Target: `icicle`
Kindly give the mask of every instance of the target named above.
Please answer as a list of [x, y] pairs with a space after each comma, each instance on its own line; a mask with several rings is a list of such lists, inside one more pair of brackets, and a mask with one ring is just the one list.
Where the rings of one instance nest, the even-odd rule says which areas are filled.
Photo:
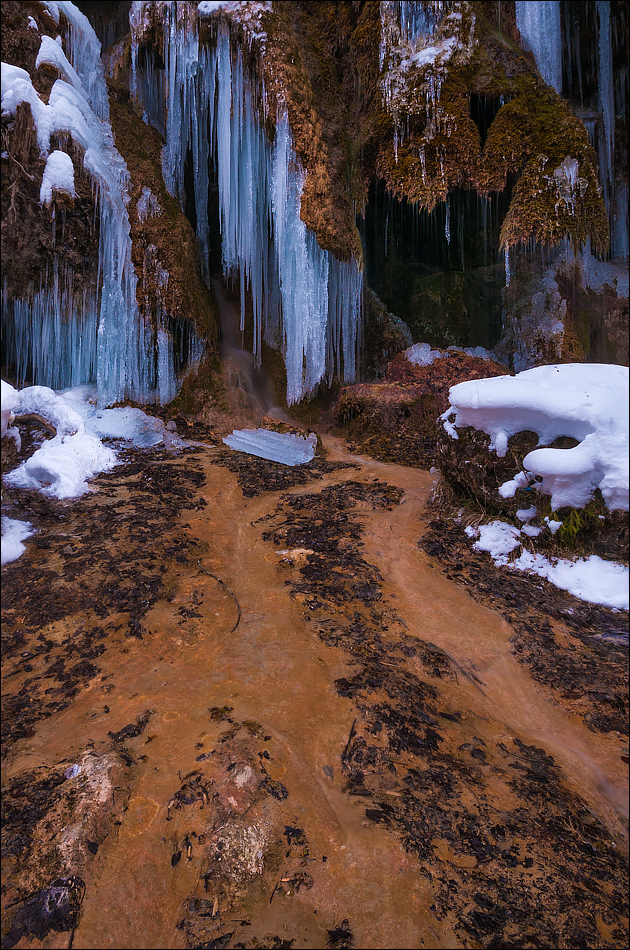
[[[259, 363], [263, 339], [282, 348], [287, 370], [287, 399], [290, 404], [312, 392], [327, 372], [337, 371], [349, 380], [356, 374], [356, 349], [361, 313], [362, 276], [356, 263], [342, 265], [318, 246], [315, 236], [299, 218], [304, 175], [294, 150], [286, 114], [278, 115], [274, 146], [270, 144], [258, 116], [259, 91], [244, 66], [240, 49], [232, 49], [228, 25], [219, 23], [215, 47], [200, 50], [195, 32], [177, 21], [176, 4], [162, 5], [166, 96], [166, 143], [163, 153], [163, 169], [168, 190], [185, 204], [184, 165], [188, 152], [192, 157], [197, 232], [203, 277], [209, 285], [210, 234], [207, 214], [210, 160], [215, 159], [224, 275], [240, 280], [242, 329], [249, 293], [253, 308], [253, 353]], [[139, 69], [136, 81], [137, 95], [151, 122], [153, 106], [142, 99], [145, 82]]]
[[510, 264], [509, 255], [509, 248], [507, 245], [505, 248], [505, 266], [506, 286], [509, 287], [511, 276]]
[[599, 19], [599, 95], [604, 128], [605, 165], [608, 183], [611, 184], [613, 180], [614, 123], [613, 71], [612, 62], [612, 50], [610, 24], [610, 0], [597, 0], [597, 8]]
[[537, 66], [544, 81], [561, 93], [562, 87], [562, 46], [560, 4], [557, 0], [516, 0], [516, 23], [525, 47], [534, 54]]
[[448, 245], [450, 246], [451, 235], [450, 226], [450, 205], [447, 197], [446, 204], [445, 229], [445, 237]]

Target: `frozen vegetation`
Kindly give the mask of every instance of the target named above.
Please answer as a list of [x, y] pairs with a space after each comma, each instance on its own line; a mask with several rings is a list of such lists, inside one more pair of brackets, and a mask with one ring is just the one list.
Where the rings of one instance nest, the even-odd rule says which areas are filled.
[[77, 299], [73, 286], [73, 274], [66, 268], [60, 273], [55, 261], [43, 275], [40, 288], [32, 288], [24, 299], [9, 300], [4, 292], [2, 301], [7, 347], [18, 363], [18, 381], [24, 381], [25, 367], [30, 365], [35, 379], [57, 388], [96, 380], [101, 406], [129, 397], [142, 402], [161, 401], [174, 397], [177, 389], [171, 346], [141, 320], [136, 299], [137, 280], [131, 260], [131, 242], [128, 212], [128, 170], [115, 146], [109, 120], [108, 98], [100, 55], [100, 43], [86, 17], [70, 2], [46, 3], [48, 11], [58, 23], [62, 11], [68, 24], [63, 52], [61, 37], [42, 36], [36, 65], [44, 63], [54, 66], [63, 76], [54, 83], [47, 104], [40, 98], [26, 69], [2, 62], [2, 115], [13, 116], [20, 102], [30, 103], [41, 155], [48, 157], [39, 200], [48, 205], [57, 191], [75, 195], [75, 170], [69, 153], [49, 150], [52, 134], [67, 134], [83, 151], [83, 167], [94, 180], [99, 218], [99, 290]]

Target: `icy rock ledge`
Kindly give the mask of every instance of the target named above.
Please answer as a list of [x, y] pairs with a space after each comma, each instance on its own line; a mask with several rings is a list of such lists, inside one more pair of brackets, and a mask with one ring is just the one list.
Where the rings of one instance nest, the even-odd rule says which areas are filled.
[[234, 430], [231, 435], [223, 438], [223, 442], [232, 449], [291, 466], [303, 464], [311, 461], [315, 453], [318, 438], [312, 433], [306, 437], [290, 434], [285, 434], [260, 428], [256, 430]]

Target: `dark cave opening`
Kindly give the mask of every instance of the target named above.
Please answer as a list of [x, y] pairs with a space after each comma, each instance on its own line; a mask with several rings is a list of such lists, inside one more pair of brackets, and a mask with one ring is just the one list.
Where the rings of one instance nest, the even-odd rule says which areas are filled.
[[459, 345], [493, 347], [500, 337], [502, 292], [505, 285], [504, 255], [499, 252], [500, 228], [510, 202], [511, 188], [484, 200], [472, 191], [456, 189], [430, 213], [388, 194], [382, 181], [376, 180], [372, 186], [364, 217], [358, 221], [363, 246], [366, 281], [388, 308], [409, 326], [414, 342], [427, 342], [435, 346]]

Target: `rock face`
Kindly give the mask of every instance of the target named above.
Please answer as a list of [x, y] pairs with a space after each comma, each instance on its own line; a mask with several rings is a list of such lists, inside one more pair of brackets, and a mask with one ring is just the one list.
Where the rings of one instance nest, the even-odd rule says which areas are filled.
[[[566, 241], [605, 253], [609, 238], [608, 213], [614, 205], [617, 250], [623, 215], [623, 173], [612, 204], [611, 187], [598, 184], [598, 159], [591, 141], [603, 143], [604, 104], [595, 116], [565, 99], [543, 81], [530, 54], [523, 49], [512, 4], [461, 2], [425, 7], [412, 23], [401, 18], [404, 5], [393, 3], [284, 3], [228, 5], [199, 13], [196, 3], [179, 4], [180, 20], [199, 34], [199, 50], [211, 49], [224, 29], [251, 80], [268, 143], [273, 146], [280, 107], [286, 112], [292, 146], [304, 173], [299, 198], [300, 218], [335, 262], [351, 262], [383, 300], [384, 310], [366, 294], [363, 318], [364, 378], [378, 378], [396, 350], [410, 344], [405, 330], [390, 313], [403, 318], [416, 338], [438, 345], [495, 345], [501, 333], [500, 358], [518, 369], [547, 359], [627, 360], [626, 297], [612, 287], [595, 297], [585, 281], [572, 295], [558, 270], [548, 280], [542, 263], [523, 248], [562, 249]], [[129, 82], [141, 75], [158, 114], [165, 115], [165, 45], [167, 5], [145, 3], [135, 10], [133, 56], [127, 25], [127, 4], [79, 3], [105, 42], [113, 133], [129, 173], [129, 214], [138, 311], [154, 345], [147, 362], [171, 362], [175, 370], [157, 398], [166, 403], [175, 396], [175, 380], [205, 344], [205, 362], [196, 382], [186, 382], [185, 403], [198, 409], [204, 399], [219, 403], [217, 317], [206, 273], [221, 267], [221, 239], [214, 156], [208, 155], [208, 209], [212, 244], [202, 262], [193, 237], [198, 215], [192, 154], [187, 157], [180, 202], [168, 194], [161, 174], [161, 132], [142, 122], [139, 101], [129, 100]], [[49, 147], [70, 154], [76, 169], [74, 198], [55, 191], [48, 206], [38, 200], [45, 162], [37, 147], [30, 107], [24, 103], [3, 116], [2, 235], [7, 322], [13, 302], [51, 282], [54, 267], [77, 311], [85, 294], [98, 297], [100, 231], [91, 176], [85, 171], [83, 149], [71, 138], [53, 134]], [[3, 4], [3, 61], [25, 68], [44, 104], [59, 73], [50, 62], [36, 66], [42, 35], [59, 41], [68, 27], [63, 11], [58, 23], [37, 2]], [[611, 60], [614, 76], [628, 23], [612, 5]], [[623, 168], [625, 115], [613, 129], [607, 169]], [[604, 54], [588, 47], [580, 50], [589, 100], [600, 95], [592, 76], [606, 65], [582, 61]], [[322, 379], [342, 378], [341, 361], [336, 352]], [[267, 342], [286, 356], [291, 344], [272, 331]], [[328, 352], [337, 346], [331, 323], [324, 343]], [[253, 335], [249, 302], [245, 308], [246, 338]], [[624, 91], [615, 88], [612, 101], [619, 115]], [[500, 249], [513, 281], [502, 295], [505, 276]], [[576, 15], [566, 10], [568, 36]], [[15, 353], [10, 351], [8, 371], [15, 371]], [[575, 98], [575, 76], [570, 75], [570, 95]]]
[[429, 468], [435, 463], [440, 424], [439, 415], [447, 409], [449, 387], [466, 379], [476, 379], [510, 373], [507, 368], [491, 360], [486, 360], [450, 350], [446, 357], [424, 367], [412, 365], [401, 352], [389, 363], [384, 380], [373, 383], [362, 383], [342, 388], [334, 412], [337, 423], [349, 440], [353, 450], [384, 461], [393, 461], [422, 468]]

